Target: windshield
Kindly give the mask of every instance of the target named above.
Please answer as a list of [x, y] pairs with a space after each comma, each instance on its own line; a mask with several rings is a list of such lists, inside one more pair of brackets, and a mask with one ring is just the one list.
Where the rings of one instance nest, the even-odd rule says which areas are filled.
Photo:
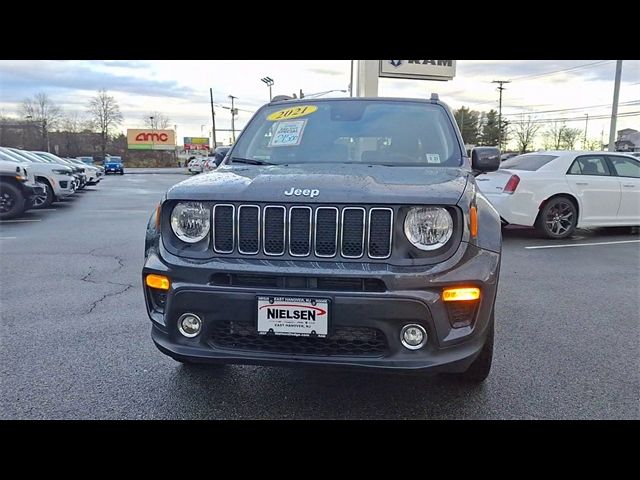
[[518, 155], [502, 162], [500, 169], [508, 169], [528, 171], [536, 171], [554, 159], [559, 157], [552, 155]]
[[47, 163], [45, 160], [38, 156], [24, 150], [8, 149], [9, 151], [6, 153], [13, 153], [14, 157], [18, 157], [22, 160], [26, 158], [29, 161], [37, 163]]
[[442, 106], [422, 102], [361, 100], [332, 100], [318, 102], [273, 105], [260, 110], [243, 132], [232, 152], [232, 159], [245, 160], [275, 164], [304, 163], [356, 163], [400, 166], [459, 167], [462, 162], [461, 151], [451, 123]]
[[18, 163], [24, 160], [18, 159], [3, 151], [0, 151], [0, 160], [10, 161], [11, 162]]

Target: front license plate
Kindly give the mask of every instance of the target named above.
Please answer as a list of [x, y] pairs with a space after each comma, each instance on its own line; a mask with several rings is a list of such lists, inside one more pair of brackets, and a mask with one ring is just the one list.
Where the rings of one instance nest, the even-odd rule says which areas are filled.
[[328, 331], [329, 299], [321, 299], [282, 297], [269, 297], [259, 296], [258, 301], [257, 329], [259, 334], [268, 334], [296, 336], [311, 336], [326, 337]]

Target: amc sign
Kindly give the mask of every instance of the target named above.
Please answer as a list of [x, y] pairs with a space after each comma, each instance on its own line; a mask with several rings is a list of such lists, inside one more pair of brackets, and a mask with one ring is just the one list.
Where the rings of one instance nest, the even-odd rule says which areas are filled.
[[127, 137], [128, 149], [145, 150], [175, 150], [175, 132], [172, 130], [158, 130], [136, 129], [127, 129]]

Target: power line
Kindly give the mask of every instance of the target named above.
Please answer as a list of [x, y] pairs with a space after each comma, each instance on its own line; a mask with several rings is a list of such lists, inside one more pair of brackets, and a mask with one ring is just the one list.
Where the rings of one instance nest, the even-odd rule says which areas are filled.
[[[564, 122], [585, 121], [584, 115], [580, 117], [572, 117], [568, 118], [564, 117], [556, 118], [536, 119], [524, 120], [510, 120], [509, 123], [511, 124], [534, 123], [541, 123]], [[640, 115], [640, 111], [629, 112], [621, 113], [617, 115], [618, 118], [623, 117], [631, 117]], [[604, 115], [593, 116], [589, 116], [589, 120], [606, 119], [612, 118], [609, 114], [602, 114]]]
[[[503, 115], [509, 116], [525, 114], [529, 114], [531, 115], [535, 114], [548, 113], [554, 113], [567, 111], [582, 110], [596, 108], [611, 107], [613, 104], [603, 104], [601, 105], [596, 105], [580, 107], [576, 107], [563, 109], [550, 110], [542, 111], [536, 111], [534, 110], [518, 112], [510, 113], [506, 113]], [[621, 102], [619, 105], [623, 106], [624, 105], [628, 106], [631, 105], [640, 105], [640, 99], [638, 100], [633, 100], [625, 102]]]
[[513, 78], [512, 81], [517, 81], [525, 79], [539, 78], [545, 76], [556, 75], [554, 74], [586, 68], [598, 65], [601, 65], [614, 62], [612, 60], [604, 61], [599, 61], [591, 63], [554, 71], [549, 72], [540, 74], [527, 75]]

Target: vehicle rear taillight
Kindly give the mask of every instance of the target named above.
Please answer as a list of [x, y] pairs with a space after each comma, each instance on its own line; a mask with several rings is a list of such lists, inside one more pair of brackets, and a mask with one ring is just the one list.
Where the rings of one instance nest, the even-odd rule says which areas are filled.
[[516, 175], [512, 175], [505, 186], [503, 190], [503, 193], [513, 194], [518, 186], [520, 181], [520, 177]]

